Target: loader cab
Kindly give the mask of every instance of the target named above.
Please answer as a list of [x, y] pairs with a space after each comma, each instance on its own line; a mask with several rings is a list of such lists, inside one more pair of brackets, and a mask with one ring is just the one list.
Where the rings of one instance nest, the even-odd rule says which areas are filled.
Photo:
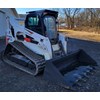
[[25, 27], [39, 34], [42, 34], [43, 32], [41, 25], [42, 27], [42, 25], [40, 16], [37, 14], [28, 14], [25, 21]]
[[53, 40], [57, 40], [57, 33], [56, 20], [58, 16], [58, 12], [49, 10], [39, 10], [41, 11], [36, 11], [28, 12], [28, 14], [25, 21], [25, 27], [37, 33], [49, 38], [49, 39], [55, 41]]

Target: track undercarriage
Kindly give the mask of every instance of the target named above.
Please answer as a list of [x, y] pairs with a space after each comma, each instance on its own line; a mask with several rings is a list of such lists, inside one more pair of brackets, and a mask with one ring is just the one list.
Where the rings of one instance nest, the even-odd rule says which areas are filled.
[[36, 54], [23, 45], [21, 42], [14, 42], [10, 44], [9, 44], [6, 49], [3, 56], [3, 60], [7, 63], [9, 63], [9, 64], [14, 66], [15, 67], [24, 71], [35, 76], [36, 75], [40, 73], [44, 70], [45, 64], [45, 59], [41, 56]]
[[88, 75], [89, 75], [95, 71], [95, 66], [97, 65], [95, 61], [88, 55], [82, 50], [77, 50], [79, 51], [74, 52], [71, 54], [66, 55], [62, 57], [58, 57], [54, 59], [46, 61], [45, 60], [42, 56], [36, 54], [30, 50], [26, 47], [20, 42], [15, 41], [15, 42], [8, 44], [5, 51], [3, 55], [3, 58], [4, 62], [5, 62], [23, 71], [35, 76], [40, 73], [44, 71], [43, 76], [44, 79], [58, 84], [66, 88], [72, 87], [76, 85], [80, 85], [81, 80], [83, 82], [84, 82], [88, 79]]

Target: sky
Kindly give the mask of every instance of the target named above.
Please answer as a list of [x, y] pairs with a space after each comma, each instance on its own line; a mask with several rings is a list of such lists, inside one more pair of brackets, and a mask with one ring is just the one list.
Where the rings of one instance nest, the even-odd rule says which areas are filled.
[[46, 9], [53, 10], [57, 11], [58, 8], [15, 8], [18, 14], [26, 14], [26, 12], [39, 10]]
[[26, 12], [37, 10], [40, 10], [44, 8], [16, 8], [17, 12], [20, 14], [26, 14]]

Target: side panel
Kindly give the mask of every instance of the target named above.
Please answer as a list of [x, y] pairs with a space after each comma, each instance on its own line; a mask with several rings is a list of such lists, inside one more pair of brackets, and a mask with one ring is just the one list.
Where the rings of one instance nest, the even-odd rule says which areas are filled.
[[59, 39], [62, 43], [65, 53], [67, 54], [67, 48], [68, 38], [63, 35], [64, 34], [59, 33]]
[[51, 44], [48, 38], [41, 35], [35, 32], [33, 32], [33, 34], [28, 33], [28, 30], [25, 34], [31, 37], [32, 38], [34, 38], [32, 39], [38, 42], [38, 44], [31, 43], [24, 41], [23, 44], [36, 53], [44, 56], [46, 60], [48, 60], [52, 58], [52, 55]]

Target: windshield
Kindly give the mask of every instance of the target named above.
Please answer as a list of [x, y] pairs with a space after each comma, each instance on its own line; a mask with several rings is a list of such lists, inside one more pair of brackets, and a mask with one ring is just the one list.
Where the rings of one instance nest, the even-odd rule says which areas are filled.
[[51, 39], [57, 38], [57, 32], [56, 25], [56, 21], [55, 17], [51, 16], [45, 16], [44, 20], [44, 24], [46, 28], [46, 32], [47, 36]]

